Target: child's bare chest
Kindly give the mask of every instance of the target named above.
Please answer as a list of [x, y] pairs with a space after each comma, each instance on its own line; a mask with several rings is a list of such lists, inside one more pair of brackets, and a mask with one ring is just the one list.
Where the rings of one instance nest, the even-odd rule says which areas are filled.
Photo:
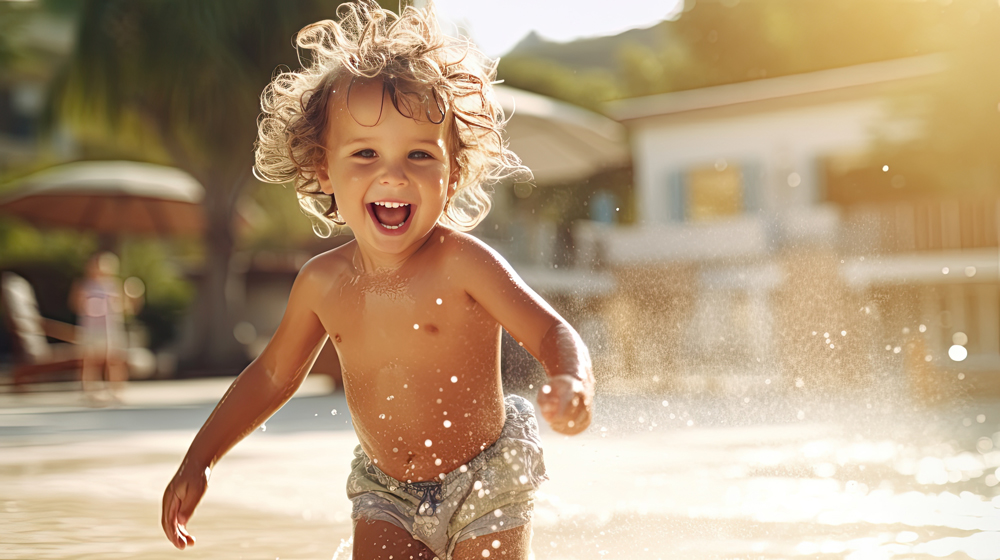
[[339, 353], [345, 369], [383, 369], [396, 364], [411, 367], [426, 367], [425, 361], [439, 361], [442, 357], [461, 353], [471, 345], [481, 348], [484, 342], [494, 338], [498, 328], [495, 320], [472, 299], [460, 284], [443, 275], [408, 276], [394, 272], [359, 275], [331, 292], [331, 301], [323, 303], [319, 316]]

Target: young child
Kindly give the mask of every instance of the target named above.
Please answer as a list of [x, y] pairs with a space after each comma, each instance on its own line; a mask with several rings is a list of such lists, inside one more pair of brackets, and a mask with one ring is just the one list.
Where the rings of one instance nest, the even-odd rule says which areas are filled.
[[127, 379], [126, 351], [127, 347], [126, 334], [124, 330], [124, 313], [132, 302], [125, 298], [121, 283], [117, 276], [119, 260], [112, 252], [103, 252], [92, 255], [87, 261], [84, 277], [72, 285], [69, 299], [71, 308], [77, 313], [82, 335], [81, 345], [83, 352], [81, 379], [85, 397], [94, 405], [100, 405], [106, 402], [101, 395], [100, 381], [106, 378], [107, 400], [113, 403], [118, 402], [118, 395]]
[[302, 29], [296, 45], [311, 52], [305, 69], [279, 74], [263, 95], [256, 168], [263, 179], [295, 183], [304, 207], [319, 218], [351, 227], [355, 240], [310, 260], [296, 277], [282, 323], [261, 355], [238, 377], [194, 440], [163, 498], [162, 526], [178, 549], [195, 544], [185, 525], [205, 492], [211, 469], [222, 456], [284, 404], [298, 388], [329, 336], [341, 360], [346, 397], [359, 441], [347, 486], [354, 508], [353, 559], [528, 558], [533, 492], [546, 476], [533, 408], [523, 397], [503, 396], [499, 364], [502, 327], [543, 363], [548, 379], [537, 396], [542, 415], [557, 432], [576, 435], [590, 425], [594, 383], [587, 349], [576, 332], [520, 280], [498, 253], [460, 230], [472, 229], [490, 208], [482, 183], [520, 167], [499, 136], [504, 118], [490, 87], [495, 67], [464, 42], [441, 35], [432, 11], [407, 7], [399, 17], [368, 0], [341, 6], [339, 22], [323, 21]]

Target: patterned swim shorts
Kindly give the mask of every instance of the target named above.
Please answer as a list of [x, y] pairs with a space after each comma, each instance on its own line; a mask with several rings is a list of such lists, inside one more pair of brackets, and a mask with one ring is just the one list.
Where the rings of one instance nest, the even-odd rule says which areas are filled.
[[460, 541], [523, 526], [532, 520], [534, 492], [546, 477], [537, 423], [531, 403], [516, 394], [505, 397], [506, 420], [500, 436], [493, 444], [466, 464], [449, 473], [440, 481], [408, 483], [399, 481], [382, 472], [358, 445], [347, 485], [348, 496], [353, 502], [352, 520], [386, 521], [400, 527], [425, 544], [441, 559], [450, 559], [455, 546]]

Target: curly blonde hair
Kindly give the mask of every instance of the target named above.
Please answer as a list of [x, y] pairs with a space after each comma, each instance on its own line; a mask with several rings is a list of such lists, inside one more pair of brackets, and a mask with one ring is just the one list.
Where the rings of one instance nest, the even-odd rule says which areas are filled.
[[258, 123], [258, 138], [255, 151], [255, 176], [268, 183], [294, 183], [302, 209], [312, 218], [315, 233], [325, 238], [342, 226], [335, 199], [321, 191], [316, 173], [325, 155], [324, 142], [332, 96], [339, 86], [361, 79], [381, 79], [396, 109], [417, 119], [413, 95], [433, 122], [432, 114], [450, 120], [449, 127], [454, 158], [451, 163], [459, 169], [458, 185], [438, 223], [464, 231], [472, 229], [487, 215], [492, 203], [484, 186], [516, 173], [529, 173], [501, 136], [506, 120], [492, 88], [497, 64], [477, 50], [469, 41], [446, 36], [440, 30], [431, 4], [422, 10], [408, 5], [399, 16], [370, 0], [341, 4], [337, 11], [339, 21], [325, 20], [304, 27], [295, 38], [303, 69], [277, 73], [261, 96], [262, 113]]

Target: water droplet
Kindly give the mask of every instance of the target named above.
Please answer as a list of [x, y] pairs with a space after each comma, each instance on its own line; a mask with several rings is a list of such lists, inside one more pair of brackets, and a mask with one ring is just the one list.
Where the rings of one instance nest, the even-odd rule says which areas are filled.
[[452, 424], [450, 420], [445, 420], [443, 423], [443, 424], [445, 428], [449, 428], [453, 425]]
[[965, 268], [965, 275], [970, 278], [974, 277], [976, 274], [977, 270], [975, 266], [969, 266]]
[[663, 407], [667, 407], [668, 405], [668, 401], [665, 400], [661, 402]]
[[414, 324], [413, 327], [415, 330], [419, 329], [419, 324]]
[[337, 411], [338, 410], [334, 409], [332, 410], [331, 411], [331, 415], [335, 416], [337, 415]]
[[435, 461], [435, 465], [438, 466], [439, 466], [442, 464], [442, 460], [439, 458], [438, 457]]
[[394, 395], [390, 395], [385, 399], [388, 401], [390, 401], [394, 399]]
[[846, 336], [847, 332], [846, 330], [842, 330], [841, 333], [842, 336]]
[[765, 384], [769, 385], [771, 382], [771, 380], [770, 379], [766, 379], [765, 382]]
[[694, 421], [692, 420], [688, 420], [686, 424], [689, 427], [694, 425]]
[[790, 187], [795, 188], [801, 184], [801, 177], [798, 173], [792, 172], [794, 173], [789, 174], [787, 178], [787, 183]]
[[889, 166], [887, 165], [883, 165], [882, 170], [884, 172], [888, 172], [889, 168]]
[[927, 329], [926, 325], [922, 324], [921, 323], [918, 327], [918, 331], [922, 333], [926, 332]]
[[427, 447], [431, 447], [433, 444], [432, 440], [428, 439], [426, 441], [425, 439], [424, 445]]
[[977, 423], [983, 424], [986, 420], [986, 416], [983, 414], [979, 414], [976, 418]]
[[948, 275], [950, 271], [949, 267], [943, 267], [942, 270], [942, 272], [944, 275]]
[[490, 552], [488, 549], [484, 549], [482, 552], [482, 556], [485, 558], [490, 556]]
[[964, 361], [968, 357], [968, 352], [965, 347], [957, 344], [950, 346], [948, 351], [948, 355], [953, 361], [958, 362]]
[[977, 450], [983, 453], [989, 452], [993, 447], [993, 442], [991, 438], [987, 437], [980, 437], [977, 441]]
[[385, 414], [379, 414], [379, 419], [385, 419]]
[[828, 332], [825, 332], [823, 335], [824, 338], [829, 339], [830, 335]]
[[546, 384], [541, 389], [544, 394], [548, 394], [551, 393], [551, 389], [552, 390], [550, 385]]
[[965, 346], [968, 342], [968, 336], [963, 332], [955, 332], [952, 337], [952, 342], [956, 345]]
[[264, 424], [262, 424], [261, 427], [260, 426], [262, 432], [266, 431], [266, 425]]
[[457, 376], [452, 376], [450, 379], [452, 383], [456, 383], [458, 379]]
[[899, 354], [901, 351], [901, 347], [897, 346], [893, 348], [893, 352], [897, 354]]
[[494, 540], [491, 544], [494, 549], [499, 548], [501, 544], [499, 540]]
[[436, 304], [438, 305], [442, 305], [443, 301], [441, 298], [437, 298], [436, 300]]

